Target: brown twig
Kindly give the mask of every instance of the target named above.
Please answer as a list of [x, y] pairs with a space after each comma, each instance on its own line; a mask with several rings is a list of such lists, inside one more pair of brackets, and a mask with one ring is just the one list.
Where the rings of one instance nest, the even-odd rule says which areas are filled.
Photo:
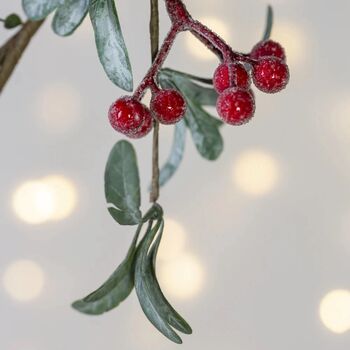
[[[150, 201], [154, 203], [158, 200], [159, 196], [159, 122], [154, 119], [153, 143], [152, 150], [152, 183], [150, 197]], [[150, 0], [151, 9], [150, 30], [151, 48], [152, 62], [156, 58], [159, 48], [159, 7], [158, 0]]]
[[0, 94], [12, 74], [23, 53], [28, 45], [30, 41], [42, 24], [43, 20], [41, 21], [28, 21], [23, 24], [22, 28], [3, 45], [0, 49]]

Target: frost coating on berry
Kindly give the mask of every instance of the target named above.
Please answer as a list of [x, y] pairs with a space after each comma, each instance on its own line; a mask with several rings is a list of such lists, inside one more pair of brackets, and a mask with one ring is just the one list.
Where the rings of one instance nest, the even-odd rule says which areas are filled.
[[159, 122], [163, 124], [173, 124], [179, 121], [184, 115], [186, 111], [186, 103], [183, 97], [178, 91], [174, 90], [161, 90], [155, 94], [152, 98], [150, 106], [152, 112]]
[[270, 40], [266, 40], [268, 41], [263, 41], [256, 44], [253, 48], [250, 54], [251, 58], [255, 59], [259, 59], [263, 57], [275, 57], [280, 59], [284, 61], [286, 60], [286, 56], [284, 48], [278, 43], [274, 41]]
[[249, 75], [244, 66], [240, 63], [224, 63], [219, 65], [216, 70], [214, 74], [213, 81], [214, 87], [218, 93], [221, 93], [227, 89], [232, 87], [236, 87], [244, 89], [248, 89], [250, 85], [250, 79]]
[[128, 134], [127, 136], [134, 139], [138, 139], [143, 137], [147, 135], [152, 129], [153, 125], [153, 118], [152, 118], [150, 113], [146, 115], [145, 114], [145, 118], [142, 124], [140, 130], [135, 133]]
[[147, 107], [138, 101], [128, 96], [124, 96], [126, 97], [122, 97], [112, 104], [109, 110], [108, 116], [111, 124], [114, 129], [124, 134], [129, 135], [137, 133], [141, 128], [143, 123], [146, 118], [151, 118], [150, 112]]
[[224, 91], [219, 97], [216, 105], [219, 116], [227, 123], [233, 125], [239, 125], [247, 123], [253, 116], [255, 111], [255, 105], [254, 98], [251, 92], [249, 91], [237, 88], [231, 88]]
[[264, 92], [269, 93], [275, 93], [280, 91], [285, 88], [289, 81], [289, 71], [288, 66], [281, 60], [276, 58], [270, 57], [259, 59], [259, 61], [253, 67], [253, 79], [254, 83], [258, 89]]

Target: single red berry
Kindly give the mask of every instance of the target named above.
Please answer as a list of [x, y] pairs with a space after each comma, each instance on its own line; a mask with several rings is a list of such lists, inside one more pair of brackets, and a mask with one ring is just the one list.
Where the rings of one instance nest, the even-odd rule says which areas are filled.
[[254, 83], [258, 89], [264, 92], [269, 93], [275, 93], [280, 91], [285, 88], [289, 81], [289, 70], [287, 65], [281, 60], [277, 58], [271, 57], [261, 58], [256, 64], [253, 65], [253, 79]]
[[150, 112], [147, 107], [138, 101], [128, 96], [126, 96], [119, 99], [111, 105], [108, 115], [110, 123], [114, 129], [122, 133], [130, 135], [138, 132], [142, 126], [143, 123], [146, 118], [151, 118]]
[[173, 124], [179, 121], [184, 115], [186, 111], [186, 103], [182, 95], [178, 91], [174, 90], [162, 90], [155, 94], [152, 98], [150, 107], [153, 114], [158, 119], [160, 123], [165, 124]]
[[236, 87], [244, 89], [248, 89], [250, 85], [250, 79], [249, 75], [244, 66], [240, 63], [224, 63], [219, 65], [216, 70], [214, 74], [213, 81], [214, 87], [218, 93], [221, 93], [227, 89], [232, 87]]
[[227, 123], [233, 125], [240, 125], [246, 123], [253, 117], [255, 110], [255, 105], [254, 98], [251, 92], [249, 91], [237, 88], [231, 88], [226, 90], [221, 94], [219, 95], [216, 106], [219, 116]]
[[153, 118], [152, 118], [150, 113], [146, 115], [145, 114], [145, 118], [142, 124], [140, 129], [135, 133], [132, 133], [127, 135], [128, 137], [136, 139], [141, 138], [145, 136], [152, 130], [153, 124]]
[[267, 41], [262, 41], [256, 44], [253, 48], [250, 54], [251, 58], [255, 59], [259, 59], [263, 57], [275, 57], [280, 59], [284, 61], [286, 60], [286, 57], [284, 48], [278, 43], [274, 41], [270, 40], [265, 40]]

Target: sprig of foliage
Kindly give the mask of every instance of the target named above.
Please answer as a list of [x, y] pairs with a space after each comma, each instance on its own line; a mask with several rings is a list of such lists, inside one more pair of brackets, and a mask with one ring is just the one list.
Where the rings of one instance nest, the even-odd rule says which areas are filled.
[[[99, 315], [114, 309], [129, 296], [134, 287], [142, 309], [149, 320], [160, 332], [175, 343], [183, 343], [176, 331], [191, 335], [192, 330], [188, 323], [178, 314], [165, 297], [159, 285], [156, 275], [156, 259], [164, 228], [163, 210], [156, 202], [144, 216], [140, 209], [141, 204], [140, 183], [136, 153], [132, 145], [126, 141], [119, 141], [114, 145], [107, 162], [105, 172], [105, 194], [108, 210], [113, 218], [121, 225], [138, 225], [127, 255], [110, 277], [95, 291], [72, 304], [73, 308], [87, 315]], [[132, 91], [133, 87], [132, 71], [114, 0], [22, 0], [23, 7], [29, 19], [36, 21], [44, 18], [55, 11], [52, 26], [55, 33], [62, 36], [70, 35], [78, 28], [88, 13], [93, 26], [98, 54], [106, 74], [113, 83], [127, 91]], [[186, 129], [190, 131], [194, 143], [200, 155], [204, 158], [211, 161], [218, 159], [224, 147], [220, 129], [223, 123], [204, 108], [208, 106], [215, 106], [218, 96], [214, 89], [212, 80], [177, 71], [169, 68], [160, 70], [156, 77], [161, 87], [180, 91], [186, 100], [187, 108], [184, 120], [178, 123], [174, 129], [174, 138], [169, 157], [160, 172], [160, 184], [165, 185], [173, 176], [181, 164], [185, 152]], [[272, 7], [269, 7], [263, 40], [267, 40], [271, 34], [273, 19]], [[135, 94], [142, 95], [144, 87], [141, 83]], [[164, 57], [157, 63], [159, 68], [164, 61]], [[206, 39], [201, 37], [208, 46]], [[176, 35], [175, 31], [169, 35]]]

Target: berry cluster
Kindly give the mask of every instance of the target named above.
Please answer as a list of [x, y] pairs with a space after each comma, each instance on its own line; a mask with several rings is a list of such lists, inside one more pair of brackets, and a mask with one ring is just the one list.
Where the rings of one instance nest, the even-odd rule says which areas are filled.
[[[255, 110], [255, 101], [251, 85], [252, 80], [259, 90], [268, 93], [276, 93], [285, 88], [289, 80], [289, 71], [286, 61], [285, 51], [279, 43], [269, 40], [259, 42], [249, 54], [242, 54], [234, 51], [218, 36], [198, 21], [193, 20], [180, 0], [167, 0], [167, 7], [172, 23], [172, 27], [159, 52], [151, 68], [132, 97], [123, 97], [117, 100], [109, 109], [109, 119], [113, 128], [131, 138], [140, 138], [146, 135], [151, 131], [154, 120], [164, 124], [173, 124], [179, 121], [184, 115], [186, 111], [186, 103], [184, 97], [177, 90], [161, 90], [156, 83], [156, 77], [178, 33], [182, 31], [189, 30], [211, 50], [218, 56], [222, 62], [215, 71], [212, 84], [219, 95], [216, 106], [218, 114], [223, 121], [232, 125], [240, 125], [246, 123], [253, 117]], [[140, 102], [147, 88], [153, 93], [149, 108]]]
[[271, 40], [267, 40], [259, 43], [254, 47], [249, 55], [245, 55], [240, 62], [240, 58], [226, 63], [222, 63], [216, 70], [214, 74], [213, 82], [215, 90], [219, 93], [219, 97], [217, 101], [217, 110], [220, 117], [227, 123], [233, 125], [238, 125], [246, 123], [253, 117], [255, 109], [254, 95], [251, 89], [251, 81], [250, 74], [246, 68], [249, 64], [253, 82], [258, 89], [266, 93], [275, 93], [280, 91], [285, 88], [289, 80], [289, 71], [284, 50], [280, 44]]

